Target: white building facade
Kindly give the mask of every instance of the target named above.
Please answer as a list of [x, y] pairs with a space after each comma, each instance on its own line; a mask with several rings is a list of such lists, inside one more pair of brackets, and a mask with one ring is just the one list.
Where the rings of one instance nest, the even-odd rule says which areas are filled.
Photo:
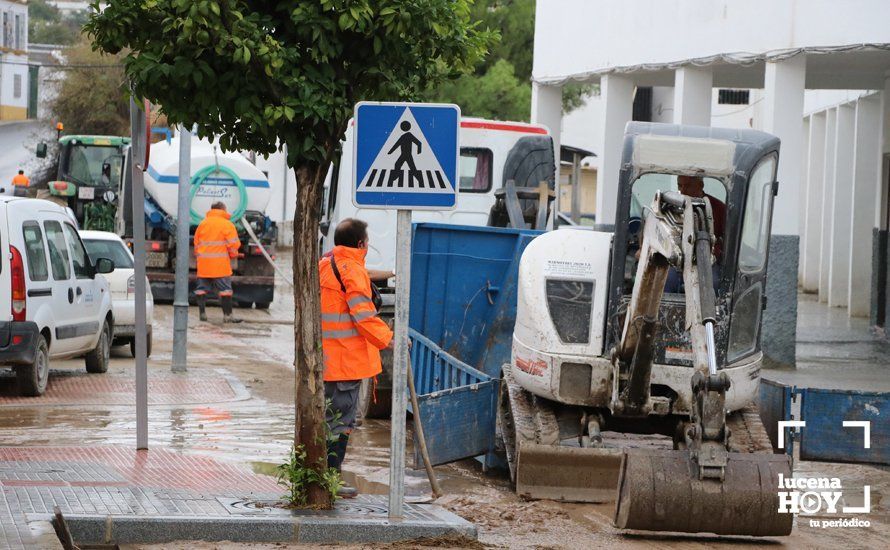
[[21, 120], [28, 117], [29, 84], [28, 49], [28, 9], [25, 1], [0, 0], [0, 120]]
[[[651, 121], [729, 127], [750, 127], [776, 134], [782, 141], [778, 171], [779, 191], [775, 204], [767, 293], [769, 297], [762, 335], [764, 353], [772, 363], [794, 364], [797, 284], [832, 305], [847, 307], [851, 315], [871, 315], [873, 325], [887, 325], [887, 205], [888, 155], [887, 135], [890, 106], [884, 98], [890, 71], [890, 2], [879, 0], [630, 0], [537, 0], [531, 120], [548, 125], [559, 142], [563, 133], [572, 145], [592, 149], [598, 153], [597, 220], [604, 228], [614, 223], [622, 139], [625, 124], [632, 119], [635, 93], [650, 89]], [[599, 93], [589, 104], [563, 121], [560, 105], [562, 86], [573, 81], [599, 84]]]

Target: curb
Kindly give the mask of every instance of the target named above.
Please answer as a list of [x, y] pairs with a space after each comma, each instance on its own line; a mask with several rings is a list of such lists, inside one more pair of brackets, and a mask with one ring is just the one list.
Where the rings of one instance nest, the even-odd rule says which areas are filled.
[[[234, 517], [166, 516], [144, 517], [81, 515], [66, 515], [66, 521], [73, 537], [78, 543], [91, 544], [159, 544], [185, 540], [248, 542], [315, 543], [321, 544], [342, 543], [386, 543], [447, 536], [460, 536], [476, 540], [478, 531], [474, 525], [442, 509], [438, 509], [436, 515], [441, 517], [441, 521], [434, 521], [367, 519], [300, 516], [274, 517]], [[30, 516], [30, 520], [47, 519]]]

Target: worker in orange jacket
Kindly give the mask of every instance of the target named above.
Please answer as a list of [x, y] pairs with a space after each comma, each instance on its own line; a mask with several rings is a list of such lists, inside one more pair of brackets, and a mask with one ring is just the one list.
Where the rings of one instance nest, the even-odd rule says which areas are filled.
[[201, 320], [207, 321], [205, 308], [207, 295], [212, 289], [218, 293], [223, 311], [225, 323], [237, 323], [242, 321], [233, 316], [233, 294], [231, 278], [232, 274], [231, 259], [239, 257], [240, 239], [223, 202], [215, 202], [197, 228], [194, 235], [194, 247], [197, 263], [197, 287], [195, 293]]
[[326, 398], [331, 404], [325, 417], [332, 434], [339, 436], [329, 447], [329, 466], [340, 470], [346, 451], [349, 436], [355, 425], [359, 391], [363, 379], [375, 377], [382, 371], [380, 350], [391, 347], [393, 332], [380, 317], [372, 300], [371, 282], [365, 264], [368, 242], [367, 223], [357, 219], [344, 219], [336, 228], [334, 236], [335, 246], [331, 254], [321, 259], [319, 265], [321, 296], [321, 320], [324, 361], [324, 382]]
[[14, 196], [27, 196], [30, 183], [30, 179], [25, 175], [23, 170], [19, 170], [17, 175], [13, 176], [12, 182], [14, 189]]

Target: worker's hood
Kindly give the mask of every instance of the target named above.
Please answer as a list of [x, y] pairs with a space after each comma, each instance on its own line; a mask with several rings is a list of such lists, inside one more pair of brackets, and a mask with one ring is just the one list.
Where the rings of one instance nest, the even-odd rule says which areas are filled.
[[210, 209], [207, 213], [205, 217], [210, 218], [215, 217], [224, 219], [229, 220], [231, 216], [227, 211], [219, 209]]
[[[339, 245], [334, 247], [332, 251], [324, 257], [320, 263], [320, 287], [337, 290], [341, 289], [340, 283], [336, 278], [330, 266], [329, 258], [333, 256], [343, 279], [356, 277], [355, 268], [365, 271], [365, 258], [367, 253], [367, 249], [360, 249]], [[366, 275], [359, 278], [365, 279]]]

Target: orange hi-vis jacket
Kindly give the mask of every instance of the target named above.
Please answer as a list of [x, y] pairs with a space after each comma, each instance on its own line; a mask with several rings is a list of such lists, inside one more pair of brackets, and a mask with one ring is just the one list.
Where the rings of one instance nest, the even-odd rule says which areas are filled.
[[379, 350], [387, 348], [393, 336], [393, 332], [384, 321], [380, 319], [372, 301], [371, 284], [365, 265], [366, 250], [340, 246], [333, 248], [333, 255], [346, 292], [342, 288], [333, 271], [329, 257], [322, 258], [319, 263], [319, 270], [321, 293], [321, 320], [324, 361], [324, 381], [349, 381], [373, 377], [379, 374], [382, 370]]
[[30, 179], [26, 175], [20, 174], [16, 174], [12, 179], [12, 184], [17, 187], [21, 186], [28, 187], [30, 183]]
[[233, 272], [231, 266], [230, 259], [238, 256], [240, 241], [234, 224], [229, 220], [230, 216], [228, 212], [218, 209], [212, 209], [207, 212], [205, 219], [198, 225], [194, 235], [194, 248], [197, 261], [197, 277], [202, 278], [218, 278], [231, 276]]

